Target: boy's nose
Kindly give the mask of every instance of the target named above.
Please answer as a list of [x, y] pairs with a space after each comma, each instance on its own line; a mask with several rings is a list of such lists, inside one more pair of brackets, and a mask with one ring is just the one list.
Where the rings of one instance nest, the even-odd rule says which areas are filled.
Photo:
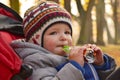
[[64, 41], [67, 40], [67, 36], [65, 34], [61, 34], [60, 36], [60, 40]]

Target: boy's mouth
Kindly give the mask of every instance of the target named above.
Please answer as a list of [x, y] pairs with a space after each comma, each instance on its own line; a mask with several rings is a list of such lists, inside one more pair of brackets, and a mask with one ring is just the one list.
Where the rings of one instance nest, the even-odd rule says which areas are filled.
[[68, 45], [66, 45], [58, 45], [57, 47], [65, 48], [63, 47]]

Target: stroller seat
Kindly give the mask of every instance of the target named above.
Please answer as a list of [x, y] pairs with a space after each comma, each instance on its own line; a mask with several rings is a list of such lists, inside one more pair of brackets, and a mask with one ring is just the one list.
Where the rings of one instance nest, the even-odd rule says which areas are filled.
[[29, 66], [23, 64], [21, 59], [15, 52], [10, 45], [11, 41], [14, 40], [22, 38], [24, 38], [24, 36], [22, 28], [22, 18], [13, 10], [7, 6], [1, 3], [0, 4], [0, 72], [1, 70], [0, 75], [0, 80], [26, 80], [32, 73], [32, 68]]

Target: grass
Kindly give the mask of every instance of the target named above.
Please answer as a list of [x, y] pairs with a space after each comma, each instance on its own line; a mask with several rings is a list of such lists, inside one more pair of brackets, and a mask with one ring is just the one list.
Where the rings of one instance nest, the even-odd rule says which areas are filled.
[[106, 46], [100, 46], [103, 52], [107, 53], [109, 55], [115, 59], [117, 66], [120, 66], [120, 45], [108, 45]]

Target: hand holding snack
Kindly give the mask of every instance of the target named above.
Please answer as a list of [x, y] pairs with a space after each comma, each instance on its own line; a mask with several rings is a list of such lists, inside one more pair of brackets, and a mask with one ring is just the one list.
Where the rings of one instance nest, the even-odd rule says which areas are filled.
[[68, 54], [68, 58], [69, 60], [73, 60], [80, 64], [82, 66], [84, 66], [84, 55], [83, 57], [84, 48], [83, 47], [75, 46], [71, 47], [67, 46], [64, 46], [63, 50]]
[[93, 50], [95, 54], [94, 53], [95, 57], [95, 61], [93, 63], [97, 65], [102, 65], [104, 62], [103, 53], [101, 49], [99, 48], [101, 47], [99, 47], [94, 44], [87, 44], [83, 46], [87, 47], [85, 48], [89, 48]]
[[[88, 63], [93, 63], [97, 65], [102, 65], [104, 63], [103, 55], [101, 49], [95, 45], [94, 44], [92, 45], [92, 44], [88, 44], [83, 46], [83, 47], [75, 47], [75, 46], [74, 47], [64, 46], [63, 49], [66, 53], [70, 55], [73, 54], [75, 55], [76, 54], [77, 56], [80, 56], [79, 58], [81, 58], [81, 56], [84, 57], [84, 61], [88, 62]], [[80, 56], [80, 54], [83, 54], [83, 56], [82, 55]], [[71, 50], [73, 50], [72, 53]], [[75, 49], [76, 48], [76, 49]], [[82, 51], [81, 51], [82, 50]], [[79, 54], [79, 55], [78, 54]], [[83, 58], [82, 59], [83, 59]]]
[[[93, 63], [95, 60], [95, 55], [96, 55], [92, 49], [90, 48], [86, 48], [88, 49], [84, 50], [83, 54], [85, 59], [88, 63]], [[65, 52], [69, 54], [70, 52], [71, 47], [67, 46], [64, 46], [63, 49]]]

